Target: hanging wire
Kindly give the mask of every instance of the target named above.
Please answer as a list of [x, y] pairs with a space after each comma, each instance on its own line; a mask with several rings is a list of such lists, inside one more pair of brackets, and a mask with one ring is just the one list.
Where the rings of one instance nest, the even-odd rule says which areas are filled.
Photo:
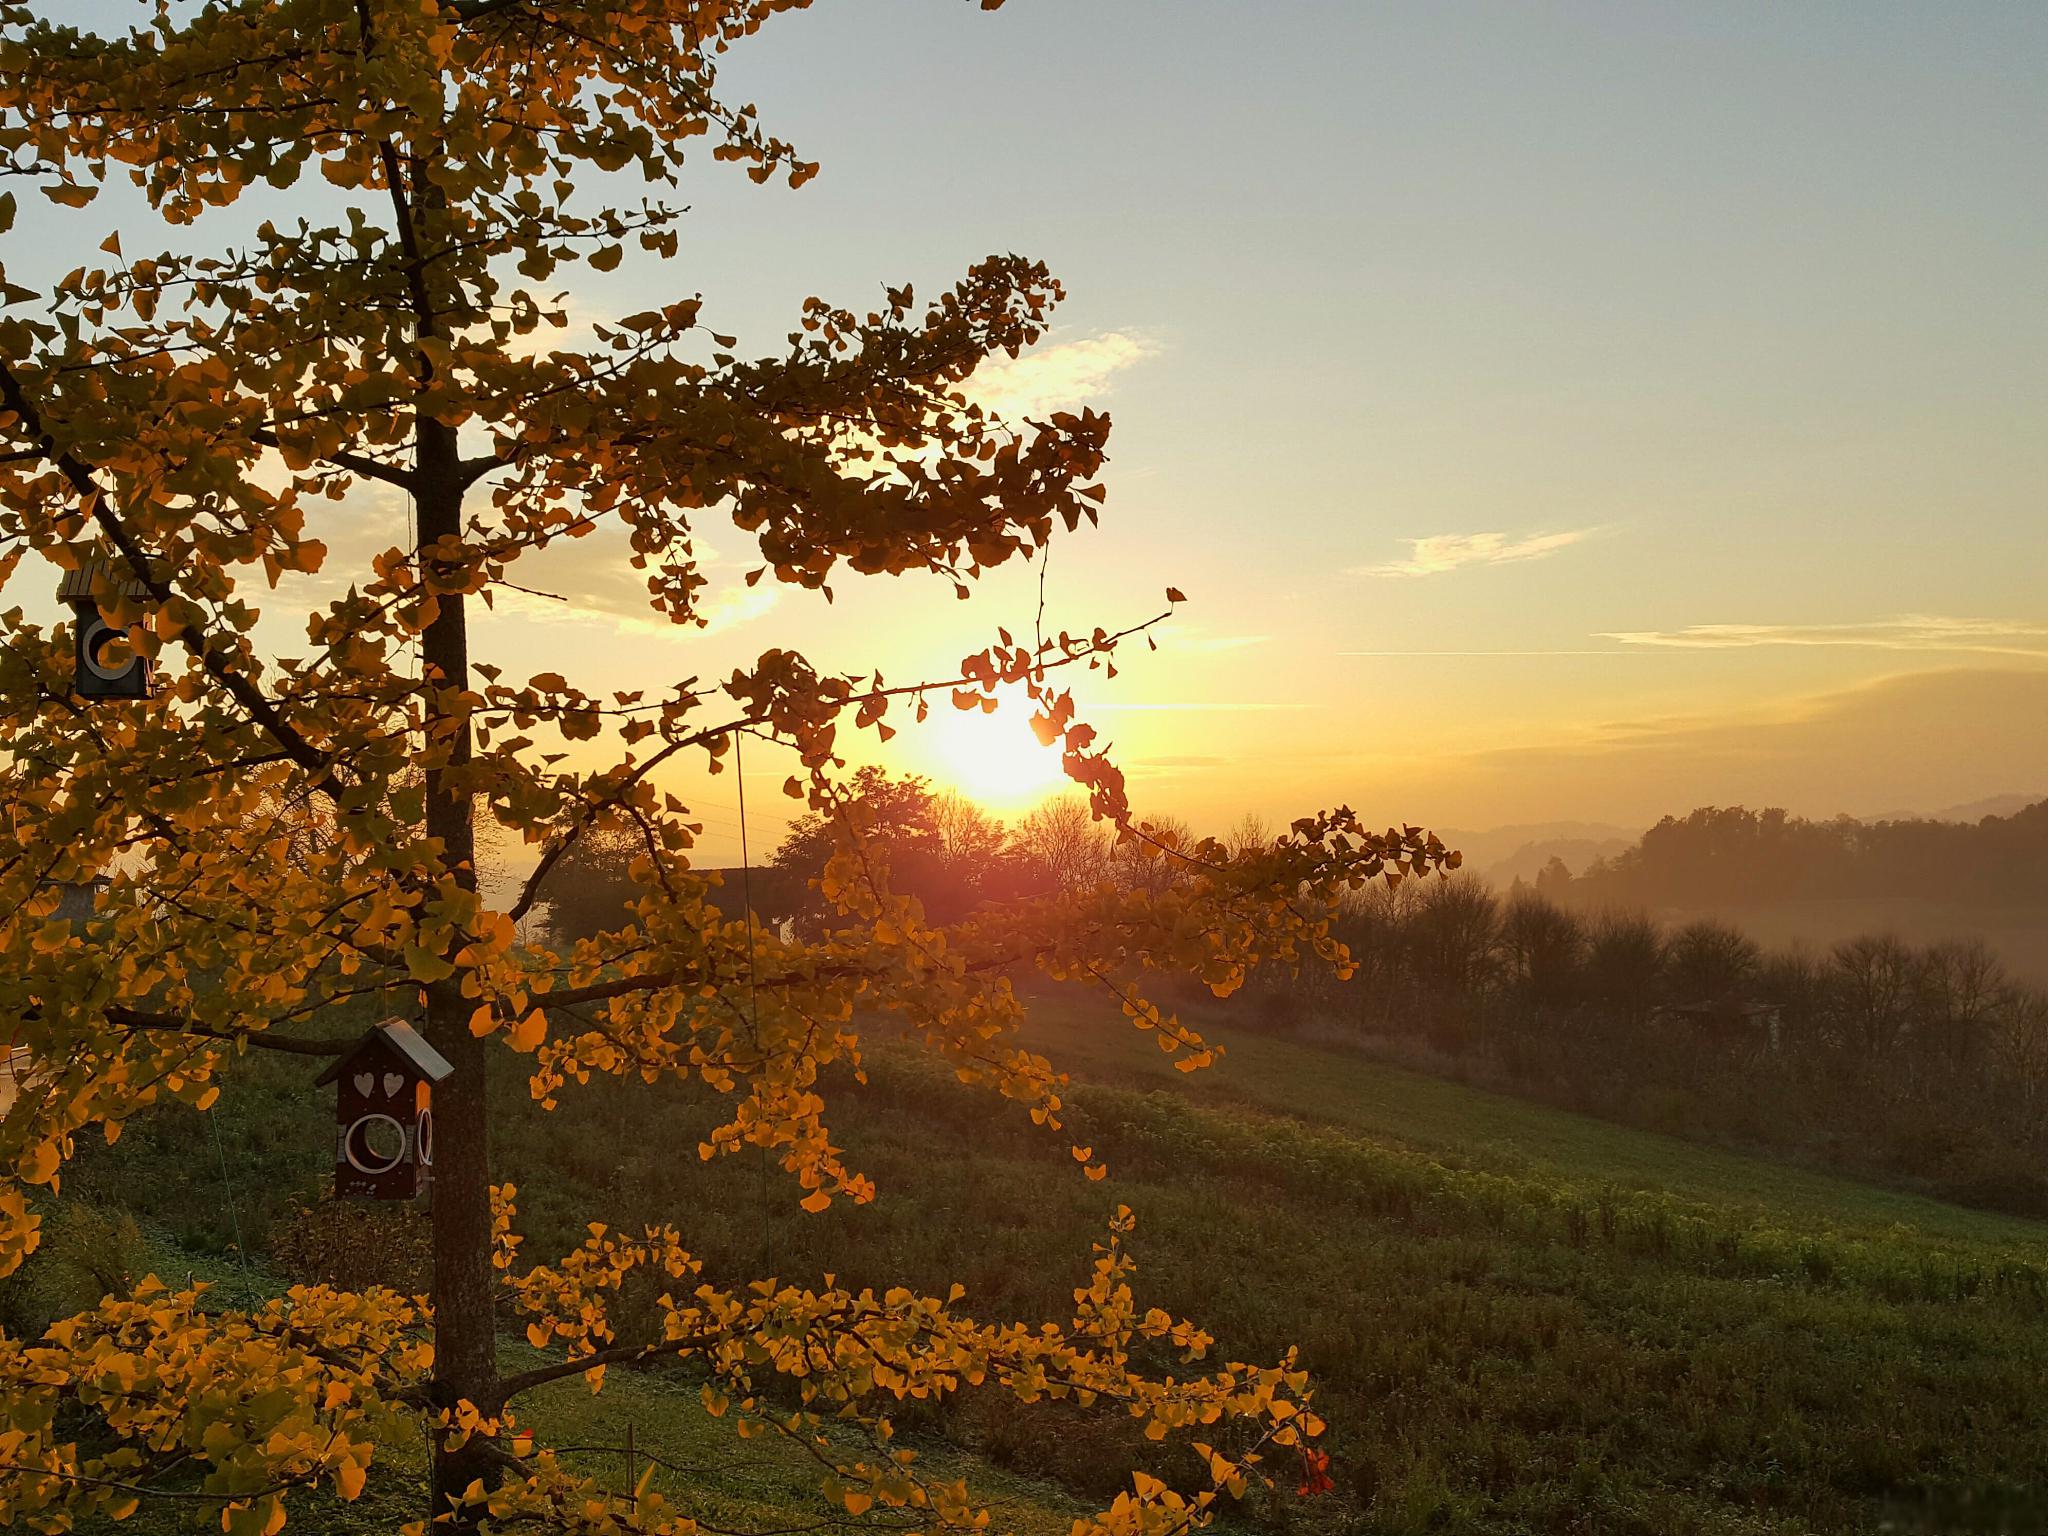
[[221, 1179], [226, 1196], [232, 1236], [242, 1275], [245, 1305], [253, 1305], [256, 1293], [247, 1250], [239, 1223], [238, 1198], [226, 1157], [217, 1114], [219, 1101], [217, 1097], [215, 1103], [207, 1108], [206, 1115], [215, 1148]]
[[[407, 542], [413, 567], [416, 592], [423, 598], [425, 590], [425, 565], [420, 545], [416, 491], [409, 484], [406, 491], [407, 517]], [[410, 696], [420, 711], [422, 749], [426, 740], [425, 704], [422, 695], [423, 673], [423, 630], [413, 626], [408, 646], [411, 652], [410, 681]], [[412, 992], [415, 1027], [424, 1032], [428, 1021], [428, 1003], [424, 987], [414, 987]], [[422, 818], [427, 813], [422, 799]]]
[[[751, 892], [751, 868], [743, 742], [746, 731], [740, 730], [734, 734], [735, 763], [738, 798], [742, 883], [743, 919], [746, 925], [749, 997], [748, 1018], [750, 1032], [759, 1048], [757, 983], [754, 926], [755, 918]], [[758, 1194], [763, 1245], [761, 1265], [765, 1276], [774, 1269], [774, 1223], [769, 1206], [769, 1148], [764, 1143], [760, 1149]]]
[[747, 931], [747, 943], [750, 1025], [758, 1036], [757, 982], [755, 968], [754, 913], [751, 895], [751, 871], [748, 841], [748, 820], [743, 747], [745, 730], [736, 732], [734, 740], [738, 801], [743, 901]]
[[[415, 573], [415, 587], [423, 594], [425, 585], [424, 559], [419, 545], [417, 494], [409, 485], [407, 491], [407, 510], [408, 544]], [[423, 673], [423, 634], [416, 628], [411, 631], [409, 645], [412, 655], [410, 680], [414, 683], [416, 692]]]

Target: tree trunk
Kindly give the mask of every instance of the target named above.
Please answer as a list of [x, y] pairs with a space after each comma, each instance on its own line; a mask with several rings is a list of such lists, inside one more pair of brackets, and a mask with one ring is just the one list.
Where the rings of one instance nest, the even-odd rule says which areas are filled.
[[[435, 1402], [446, 1409], [466, 1399], [488, 1416], [498, 1412], [500, 1388], [496, 1359], [485, 1042], [472, 1034], [457, 977], [426, 987], [426, 1037], [455, 1068], [435, 1089], [435, 1158], [432, 1187]], [[417, 428], [417, 533], [421, 550], [430, 550], [439, 537], [460, 534], [462, 491], [455, 428], [422, 417]], [[443, 848], [444, 864], [463, 888], [474, 892], [477, 882], [471, 795], [444, 770], [426, 774], [426, 830]], [[461, 592], [438, 593], [438, 613], [422, 636], [423, 676], [428, 687], [467, 689], [469, 683], [465, 605]], [[436, 1446], [432, 1480], [433, 1513], [440, 1514], [473, 1483], [494, 1484], [496, 1467], [490, 1443], [474, 1438], [460, 1447]], [[471, 757], [471, 733], [465, 717], [449, 746], [449, 768], [459, 770]]]

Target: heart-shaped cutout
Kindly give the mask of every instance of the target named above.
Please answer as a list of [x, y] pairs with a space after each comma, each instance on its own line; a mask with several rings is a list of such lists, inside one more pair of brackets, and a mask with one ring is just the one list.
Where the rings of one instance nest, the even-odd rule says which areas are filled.
[[402, 1074], [394, 1072], [386, 1072], [382, 1079], [385, 1096], [390, 1097], [396, 1097], [404, 1084], [405, 1080]]
[[358, 1093], [366, 1097], [370, 1094], [375, 1084], [375, 1074], [367, 1072], [354, 1074], [352, 1081]]

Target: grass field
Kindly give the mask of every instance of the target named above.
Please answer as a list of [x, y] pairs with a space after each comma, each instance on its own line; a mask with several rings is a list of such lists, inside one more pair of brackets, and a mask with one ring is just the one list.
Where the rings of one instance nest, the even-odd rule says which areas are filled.
[[[678, 1220], [716, 1278], [840, 1276], [941, 1288], [958, 1279], [982, 1313], [1064, 1317], [1112, 1203], [1136, 1208], [1140, 1298], [1198, 1318], [1230, 1358], [1263, 1359], [1296, 1342], [1319, 1379], [1338, 1490], [1311, 1502], [1285, 1491], [1246, 1506], [1244, 1521], [1288, 1531], [1554, 1533], [2037, 1531], [2048, 1527], [2048, 1228], [1641, 1133], [1204, 1020], [1229, 1050], [1215, 1070], [1188, 1077], [1098, 1003], [1054, 997], [1034, 1009], [1035, 1041], [1075, 1075], [1069, 1130], [1052, 1136], [918, 1059], [881, 1051], [869, 1087], [838, 1100], [839, 1140], [882, 1187], [874, 1206], [803, 1216], [781, 1176], [747, 1157], [703, 1166], [694, 1151], [710, 1109], [690, 1092], [597, 1085], [541, 1116], [508, 1080], [500, 1167], [520, 1184], [529, 1253], [572, 1244], [586, 1221]], [[906, 1425], [918, 1442], [999, 1480], [1000, 1523], [1050, 1531], [1160, 1455], [1115, 1423], [971, 1398]], [[672, 1382], [616, 1376], [601, 1399], [561, 1387], [536, 1412], [543, 1434], [575, 1444], [617, 1446], [630, 1418], [639, 1444], [688, 1471], [661, 1478], [728, 1525], [784, 1524], [808, 1485], [803, 1469], [747, 1458]], [[258, 1247], [294, 1189], [313, 1189], [327, 1150], [327, 1105], [304, 1089], [304, 1068], [239, 1063], [217, 1119], [242, 1225]], [[148, 1214], [180, 1249], [164, 1265], [208, 1266], [226, 1231], [211, 1139], [196, 1116], [162, 1116], [83, 1168], [82, 1190]], [[1066, 1151], [1084, 1141], [1111, 1165], [1108, 1184], [1086, 1183]]]
[[1652, 1189], [1737, 1210], [1747, 1207], [1779, 1223], [1825, 1230], [1881, 1231], [1900, 1225], [1922, 1234], [1995, 1244], [2040, 1245], [2048, 1241], [2048, 1224], [1960, 1207], [1764, 1158], [1739, 1155], [1472, 1088], [1432, 1076], [1229, 1026], [1227, 1011], [1201, 1025], [1228, 1046], [1226, 1060], [1214, 1073], [1182, 1074], [1137, 1031], [1104, 1029], [1093, 1011], [1054, 1006], [1041, 1009], [1032, 1022], [1038, 1045], [1068, 1070], [1091, 1082], [1126, 1087], [1173, 1087], [1201, 1105], [1245, 1109], [1321, 1122], [1437, 1154], [1462, 1166], [1509, 1171], [1539, 1169], [1548, 1178]]

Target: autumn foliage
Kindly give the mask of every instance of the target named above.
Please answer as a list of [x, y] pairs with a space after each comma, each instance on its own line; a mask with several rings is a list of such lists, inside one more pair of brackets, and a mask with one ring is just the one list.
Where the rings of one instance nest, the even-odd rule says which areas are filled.
[[[437, 1090], [432, 1295], [305, 1288], [251, 1312], [149, 1283], [30, 1340], [0, 1339], [0, 1518], [52, 1529], [161, 1494], [214, 1500], [230, 1533], [277, 1531], [308, 1487], [354, 1499], [402, 1435], [432, 1440], [437, 1517], [574, 1530], [692, 1530], [685, 1512], [617, 1497], [516, 1435], [519, 1395], [549, 1379], [668, 1359], [697, 1372], [706, 1411], [813, 1448], [839, 1516], [911, 1530], [976, 1526], [973, 1492], [927, 1475], [890, 1437], [891, 1405], [977, 1390], [1097, 1404], [1189, 1443], [1179, 1487], [1145, 1475], [1095, 1521], [1101, 1531], [1178, 1531], [1319, 1429], [1295, 1362], [1211, 1364], [1199, 1329], [1135, 1299], [1119, 1210], [1065, 1319], [983, 1321], [962, 1296], [713, 1280], [677, 1228], [615, 1233], [600, 1218], [574, 1253], [524, 1253], [513, 1187], [490, 1179], [484, 1075], [507, 1058], [548, 1104], [597, 1075], [703, 1083], [730, 1105], [701, 1156], [765, 1148], [807, 1210], [874, 1192], [832, 1141], [820, 1077], [883, 1038], [920, 1046], [1044, 1126], [1060, 1158], [1061, 1076], [1014, 1040], [1021, 971], [1103, 987], [1191, 1068], [1213, 1053], [1144, 994], [1147, 973], [1185, 971], [1226, 995], [1257, 965], [1347, 962], [1327, 926], [1343, 890], [1444, 865], [1435, 840], [1328, 812], [1239, 855], [1149, 834], [1060, 676], [1101, 665], [1163, 613], [1081, 635], [1011, 636], [909, 685], [824, 672], [782, 648], [713, 686], [688, 679], [662, 694], [594, 693], [552, 672], [517, 681], [470, 651], [466, 611], [514, 583], [521, 558], [607, 522], [627, 530], [654, 615], [700, 624], [702, 522], [725, 519], [759, 549], [751, 579], [817, 589], [858, 575], [926, 573], [959, 587], [1097, 517], [1108, 420], [1089, 411], [1001, 421], [962, 392], [978, 364], [1036, 341], [1061, 290], [1040, 263], [992, 256], [930, 300], [898, 287], [872, 310], [808, 301], [783, 352], [745, 360], [696, 296], [654, 304], [570, 345], [558, 293], [581, 265], [608, 271], [628, 248], [677, 259], [679, 209], [661, 198], [691, 153], [800, 186], [816, 168], [716, 90], [720, 55], [797, 0], [215, 0], [103, 37], [0, 3], [0, 230], [35, 242], [53, 203], [75, 230], [109, 180], [139, 187], [177, 248], [152, 254], [111, 237], [47, 293], [7, 283], [0, 318], [0, 571], [13, 595], [92, 559], [122, 573], [98, 605], [157, 672], [153, 699], [84, 703], [70, 694], [70, 636], [12, 605], [0, 619], [0, 1010], [38, 1066], [0, 1128], [0, 1273], [23, 1262], [75, 1145], [166, 1099], [206, 1106], [224, 1056], [252, 1048], [331, 1056], [364, 1006], [415, 1016], [456, 1070]], [[1152, 893], [1104, 884], [937, 925], [869, 857], [841, 795], [843, 737], [1015, 694], [1104, 822], [1187, 876]], [[821, 885], [837, 916], [821, 937], [789, 940], [720, 911], [692, 864], [690, 810], [661, 787], [667, 764], [724, 764], [742, 732], [791, 748], [802, 768], [785, 788], [843, 832]], [[628, 922], [557, 950], [518, 941], [548, 872], [586, 836], [626, 827], [641, 841]], [[282, 649], [265, 592], [327, 560], [311, 529], [381, 486], [416, 506], [418, 543], [381, 552]], [[475, 871], [480, 821], [526, 852], [523, 885], [487, 902]], [[658, 1332], [620, 1337], [607, 1305], [636, 1274], [663, 1286]], [[58, 886], [104, 876], [89, 929], [56, 916]], [[507, 1376], [496, 1348], [511, 1323], [548, 1362]]]

